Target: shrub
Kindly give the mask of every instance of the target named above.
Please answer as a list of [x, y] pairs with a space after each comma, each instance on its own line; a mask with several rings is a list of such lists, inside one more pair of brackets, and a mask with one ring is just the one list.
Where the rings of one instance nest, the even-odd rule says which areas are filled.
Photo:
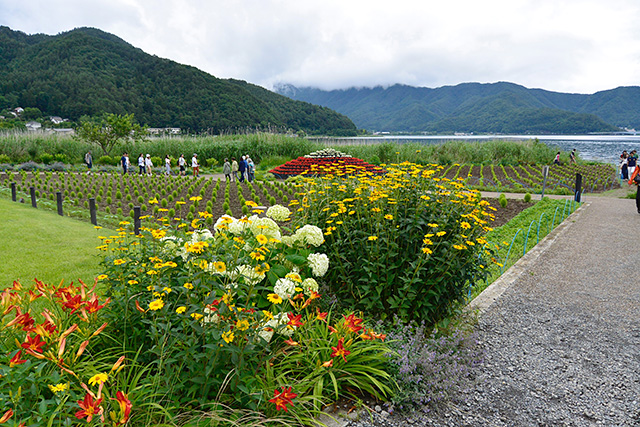
[[213, 158], [208, 158], [210, 159], [206, 159], [205, 166], [210, 167], [214, 167], [218, 165], [218, 163], [217, 159]]
[[524, 202], [529, 203], [531, 202], [531, 199], [532, 197], [530, 193], [526, 193], [524, 196]]
[[[323, 241], [321, 229], [307, 225], [287, 236], [274, 220], [255, 216], [239, 220], [231, 217], [221, 218], [214, 225], [215, 234], [199, 226], [212, 216], [200, 212], [192, 222], [193, 233], [181, 227], [175, 232], [161, 226], [142, 229], [142, 237], [124, 237], [111, 242], [104, 263], [106, 271], [105, 287], [112, 302], [108, 314], [110, 336], [121, 337], [124, 351], [139, 353], [139, 362], [151, 366], [150, 375], [141, 381], [150, 384], [164, 400], [152, 402], [175, 407], [208, 405], [213, 401], [239, 408], [258, 410], [270, 416], [283, 407], [272, 404], [285, 386], [290, 394], [288, 412], [297, 418], [306, 412], [318, 410], [329, 395], [333, 400], [346, 392], [347, 387], [358, 388], [380, 398], [389, 395], [392, 389], [386, 383], [390, 376], [384, 371], [388, 346], [381, 341], [384, 337], [365, 327], [363, 319], [351, 313], [332, 323], [330, 314], [318, 310], [318, 284], [314, 278], [324, 275], [328, 267], [323, 255], [314, 252]], [[288, 209], [280, 207], [268, 213], [277, 220], [288, 218]]]
[[434, 323], [450, 313], [457, 303], [464, 301], [470, 284], [483, 278], [486, 265], [482, 234], [487, 230], [487, 201], [481, 201], [478, 193], [464, 188], [462, 182], [434, 181], [431, 177], [436, 171], [406, 163], [388, 168], [389, 172], [386, 176], [370, 176], [352, 171], [351, 176], [337, 175], [319, 180], [308, 178], [302, 180], [306, 190], [288, 204], [294, 207], [302, 207], [303, 211], [296, 221], [325, 224], [327, 252], [336, 267], [329, 272], [328, 279], [331, 289], [345, 306], [360, 310], [376, 312], [381, 318], [391, 318], [394, 314], [406, 321], [413, 319]]
[[99, 165], [108, 166], [113, 166], [115, 163], [114, 159], [107, 155], [106, 155], [99, 157], [97, 161], [95, 162]]
[[38, 170], [38, 164], [32, 161], [28, 161], [30, 162], [23, 163], [15, 167], [15, 170], [22, 171], [34, 171]]
[[506, 208], [508, 201], [506, 197], [502, 192], [499, 196], [498, 200], [500, 205], [502, 208]]
[[0, 154], [0, 164], [10, 164], [11, 162], [11, 160], [9, 156], [5, 154]]
[[48, 153], [44, 153], [40, 155], [40, 160], [43, 164], [48, 165], [53, 162], [54, 158], [54, 156]]

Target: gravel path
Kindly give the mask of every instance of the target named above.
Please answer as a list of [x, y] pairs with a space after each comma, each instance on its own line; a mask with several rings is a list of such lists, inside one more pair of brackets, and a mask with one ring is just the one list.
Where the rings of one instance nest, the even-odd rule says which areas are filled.
[[504, 292], [478, 319], [479, 344], [486, 353], [485, 361], [475, 370], [475, 382], [468, 393], [457, 397], [443, 410], [436, 414], [408, 419], [394, 415], [356, 423], [360, 426], [374, 425], [389, 426], [411, 425], [420, 426], [640, 426], [640, 260], [640, 216], [636, 212], [634, 200], [592, 197], [587, 200], [587, 204], [570, 218], [570, 222], [535, 259], [524, 260], [524, 270]]

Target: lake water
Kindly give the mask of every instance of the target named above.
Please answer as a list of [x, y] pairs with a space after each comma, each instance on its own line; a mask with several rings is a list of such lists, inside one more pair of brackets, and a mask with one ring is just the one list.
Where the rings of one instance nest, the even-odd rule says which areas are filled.
[[342, 140], [349, 140], [360, 141], [364, 143], [383, 142], [407, 142], [429, 144], [435, 144], [450, 141], [475, 141], [498, 140], [530, 140], [536, 138], [547, 145], [557, 147], [562, 151], [569, 152], [575, 148], [582, 160], [597, 161], [618, 164], [620, 154], [625, 150], [629, 152], [634, 149], [640, 152], [640, 135], [521, 135], [466, 135], [462, 136], [450, 135], [438, 135], [436, 136], [391, 136], [369, 137], [339, 138]]

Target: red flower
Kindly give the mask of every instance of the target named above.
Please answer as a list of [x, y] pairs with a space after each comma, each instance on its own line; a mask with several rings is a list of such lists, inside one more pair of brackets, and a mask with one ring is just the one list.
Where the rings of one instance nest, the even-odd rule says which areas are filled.
[[82, 299], [81, 295], [76, 295], [63, 302], [63, 306], [66, 308], [71, 310], [71, 314], [72, 314], [79, 309], [88, 303], [86, 301], [82, 301]]
[[303, 325], [303, 324], [304, 323], [300, 322], [302, 315], [295, 315], [295, 316], [291, 313], [287, 313], [288, 319], [289, 317], [289, 322], [286, 324], [295, 327], [299, 327]]
[[132, 402], [128, 399], [128, 395], [123, 393], [121, 390], [116, 393], [116, 399], [119, 405], [122, 413], [122, 418], [119, 423], [121, 424], [125, 424], [129, 418], [132, 407]]
[[276, 410], [283, 410], [288, 413], [287, 405], [295, 406], [292, 401], [298, 394], [291, 392], [292, 388], [290, 387], [288, 388], [282, 387], [282, 391], [274, 390], [274, 397], [268, 401], [276, 405]]
[[25, 349], [28, 353], [32, 352], [41, 354], [43, 352], [42, 348], [46, 345], [46, 342], [42, 341], [40, 335], [36, 335], [33, 337], [29, 334], [26, 338], [24, 343], [21, 344], [21, 347]]
[[110, 298], [107, 299], [104, 304], [100, 305], [99, 304], [98, 298], [94, 295], [89, 301], [85, 303], [86, 305], [85, 310], [89, 313], [95, 313], [104, 307], [110, 302]]
[[338, 342], [338, 346], [336, 347], [331, 347], [333, 351], [331, 355], [331, 357], [333, 357], [342, 356], [345, 362], [347, 361], [345, 357], [351, 353], [350, 351], [345, 349], [343, 345], [344, 339], [345, 338], [340, 338]]
[[344, 325], [352, 332], [356, 333], [360, 331], [363, 327], [359, 325], [363, 322], [363, 319], [360, 319], [356, 317], [352, 314], [348, 315], [350, 316], [343, 316], [345, 320], [345, 321]]
[[14, 412], [12, 409], [10, 409], [5, 412], [5, 413], [0, 419], [0, 424], [4, 424], [5, 423], [13, 416]]
[[87, 416], [87, 422], [91, 422], [94, 415], [99, 415], [103, 413], [103, 409], [100, 405], [102, 401], [102, 398], [95, 400], [91, 394], [87, 393], [84, 398], [84, 400], [78, 400], [77, 402], [81, 409], [75, 413], [76, 418], [81, 419]]
[[316, 319], [321, 320], [326, 322], [326, 319], [328, 315], [328, 312], [321, 312], [317, 307], [316, 310], [316, 314], [317, 312]]
[[21, 350], [20, 350], [10, 359], [9, 364], [11, 368], [17, 365], [22, 364], [26, 362], [26, 360], [24, 360], [20, 359], [21, 355]]

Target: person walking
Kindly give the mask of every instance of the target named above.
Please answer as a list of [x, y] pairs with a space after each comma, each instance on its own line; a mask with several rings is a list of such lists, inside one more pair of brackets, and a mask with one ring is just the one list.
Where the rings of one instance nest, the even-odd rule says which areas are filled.
[[178, 160], [179, 171], [179, 175], [184, 176], [185, 176], [186, 172], [186, 159], [184, 158], [184, 154], [181, 154]]
[[250, 157], [247, 154], [247, 175], [249, 183], [254, 181], [255, 173], [255, 165]]
[[171, 174], [171, 160], [168, 154], [165, 157], [165, 174], [168, 176], [172, 175]]
[[146, 164], [144, 155], [141, 153], [138, 159], [139, 173], [140, 176], [144, 175], [146, 172]]
[[636, 205], [637, 211], [640, 215], [640, 168], [635, 168], [633, 173], [631, 174], [629, 179], [628, 182], [629, 186], [634, 185], [637, 187], [636, 194]]
[[145, 164], [146, 172], [148, 176], [151, 176], [152, 174], [152, 169], [154, 165], [153, 164], [149, 153], [146, 155]]
[[127, 174], [128, 166], [128, 157], [126, 151], [122, 156], [120, 162], [123, 169], [123, 175], [125, 175]]
[[88, 168], [87, 174], [89, 174], [91, 173], [92, 165], [93, 165], [92, 160], [92, 156], [91, 151], [88, 151], [85, 155], [84, 159], [86, 164]]
[[232, 157], [231, 168], [233, 179], [234, 183], [238, 181], [238, 173], [239, 167], [238, 163], [235, 158], [236, 157]]
[[575, 155], [576, 150], [574, 149], [573, 149], [570, 154], [570, 163], [572, 164], [576, 164], [576, 160]]
[[634, 172], [636, 168], [638, 156], [636, 150], [632, 150], [627, 159], [628, 172], [629, 176], [633, 175]]
[[226, 158], [224, 159], [223, 170], [223, 174], [224, 174], [227, 181], [230, 181], [231, 179], [231, 165], [228, 160], [228, 158]]
[[630, 179], [629, 178], [627, 161], [628, 155], [626, 150], [624, 150], [620, 156], [620, 173], [621, 179], [626, 180]]
[[554, 158], [553, 164], [558, 165], [562, 164], [560, 162], [560, 152], [557, 152], [555, 159]]
[[239, 178], [240, 182], [244, 182], [245, 179], [246, 165], [245, 157], [243, 156], [242, 156], [240, 161], [239, 162], [239, 167], [238, 171], [240, 176]]
[[199, 175], [199, 166], [196, 153], [195, 152], [192, 158], [192, 163], [193, 175], [194, 177], [198, 177]]

